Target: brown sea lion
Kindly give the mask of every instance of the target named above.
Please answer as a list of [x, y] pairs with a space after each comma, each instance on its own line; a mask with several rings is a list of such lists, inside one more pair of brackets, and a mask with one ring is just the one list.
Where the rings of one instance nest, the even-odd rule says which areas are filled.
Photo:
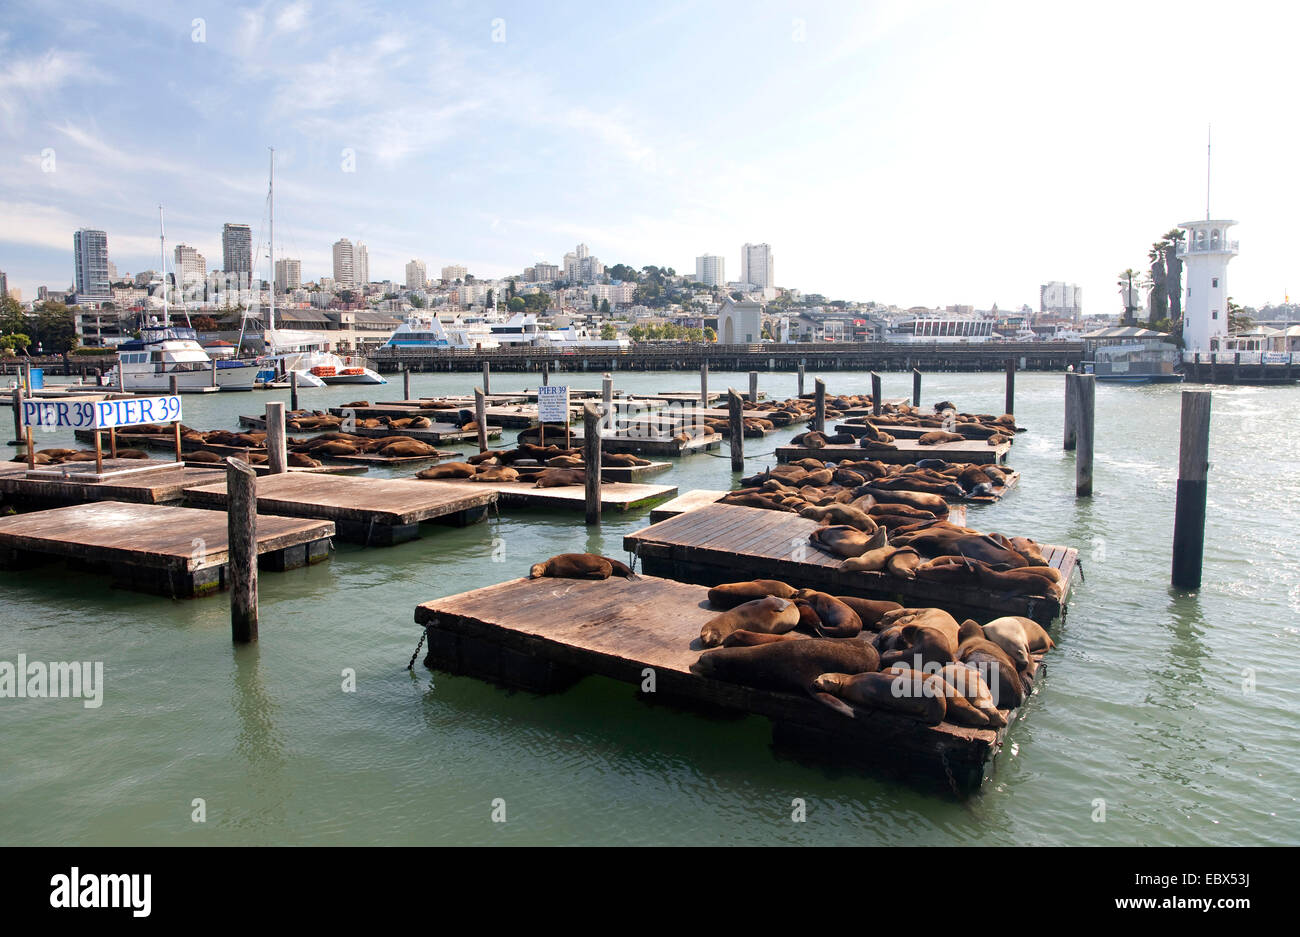
[[940, 673], [946, 684], [963, 697], [974, 707], [983, 713], [989, 726], [999, 728], [1007, 724], [1006, 718], [997, 708], [988, 685], [983, 679], [976, 668], [964, 664], [953, 662], [943, 666]]
[[1061, 594], [1061, 574], [1056, 568], [1043, 566], [1028, 566], [1016, 569], [999, 570], [991, 568], [984, 563], [976, 566], [977, 581], [980, 586], [1002, 593], [1016, 595], [1050, 596]]
[[878, 669], [878, 654], [866, 642], [813, 638], [777, 642], [751, 647], [722, 648], [702, 654], [690, 669], [699, 676], [772, 691], [804, 692], [842, 714], [852, 716], [853, 710], [831, 694], [823, 692], [814, 684], [821, 675], [830, 672], [849, 674], [869, 673]]
[[147, 452], [137, 449], [127, 448], [117, 450], [117, 458], [131, 459], [136, 460], [146, 460], [150, 458]]
[[797, 602], [807, 602], [815, 612], [818, 619], [817, 632], [822, 636], [828, 638], [847, 638], [856, 637], [863, 630], [863, 622], [854, 609], [836, 597], [823, 592], [809, 589], [800, 589], [795, 596]]
[[792, 599], [797, 591], [790, 586], [777, 580], [764, 579], [721, 584], [708, 590], [708, 604], [721, 609], [729, 609], [746, 602], [770, 596], [775, 596], [785, 599]]
[[848, 525], [830, 525], [816, 528], [809, 536], [810, 543], [830, 554], [846, 558], [859, 556], [882, 545], [885, 539], [883, 531], [878, 529], [870, 533]]
[[473, 477], [477, 471], [476, 466], [463, 462], [449, 462], [427, 468], [417, 473], [416, 478], [425, 479], [468, 478]]
[[877, 630], [880, 626], [881, 617], [888, 612], [901, 608], [900, 604], [890, 601], [865, 599], [848, 596], [835, 596], [838, 600], [853, 609], [858, 615], [862, 623], [864, 630]]
[[589, 553], [567, 553], [554, 556], [542, 563], [533, 564], [530, 569], [529, 578], [533, 579], [542, 577], [605, 580], [613, 575], [633, 580], [638, 578], [627, 565], [617, 560]]
[[971, 637], [962, 641], [957, 650], [956, 658], [957, 662], [976, 667], [992, 693], [994, 702], [1000, 709], [1019, 706], [1025, 698], [1025, 688], [1020, 678], [1016, 664], [999, 645], [983, 637]]
[[983, 627], [984, 634], [991, 640], [995, 640], [992, 632], [1007, 631], [1014, 633], [1017, 626], [1023, 635], [1027, 651], [1034, 653], [1043, 653], [1055, 647], [1055, 643], [1044, 628], [1037, 622], [1029, 618], [1021, 616], [1003, 616], [987, 623]]
[[437, 448], [426, 443], [415, 440], [407, 440], [392, 443], [381, 450], [379, 454], [385, 457], [402, 457], [435, 456], [439, 453]]
[[944, 720], [947, 710], [947, 693], [940, 687], [927, 681], [943, 682], [941, 678], [898, 668], [889, 672], [865, 672], [854, 674], [827, 671], [814, 680], [815, 689], [872, 710], [890, 712], [915, 718], [928, 725], [936, 725]]
[[849, 571], [878, 572], [884, 570], [889, 559], [901, 549], [908, 549], [915, 557], [916, 551], [909, 548], [901, 548], [888, 545], [869, 550], [857, 556], [845, 559], [840, 568]]
[[292, 467], [315, 468], [320, 467], [322, 463], [305, 454], [296, 452], [291, 452], [287, 454], [287, 464]]
[[723, 640], [721, 647], [749, 647], [785, 641], [800, 640], [809, 640], [808, 636], [797, 631], [793, 631], [780, 634], [772, 634], [742, 630], [730, 632]]
[[584, 464], [582, 458], [575, 456], [563, 455], [546, 460], [545, 465], [551, 468], [581, 468]]
[[959, 434], [947, 432], [939, 430], [935, 430], [924, 434], [917, 439], [920, 445], [930, 446], [941, 444], [964, 441], [964, 437]]
[[744, 630], [778, 634], [793, 630], [800, 622], [799, 607], [792, 601], [775, 596], [768, 596], [743, 603], [707, 621], [701, 628], [701, 640], [705, 647], [718, 646], [731, 631]]
[[800, 512], [800, 516], [816, 520], [829, 525], [845, 525], [854, 527], [869, 534], [874, 534], [878, 529], [878, 524], [862, 510], [847, 504], [834, 503], [823, 507], [808, 507]]
[[516, 469], [506, 466], [493, 466], [485, 468], [479, 465], [479, 470], [468, 481], [485, 483], [504, 482], [512, 482], [520, 479], [520, 474]]
[[882, 667], [900, 663], [915, 666], [930, 664], [941, 666], [954, 660], [957, 651], [959, 626], [952, 616], [940, 609], [927, 608], [923, 609], [905, 609], [902, 615], [889, 614], [883, 617], [882, 625], [901, 628], [900, 636], [901, 640], [889, 654], [882, 654]]
[[185, 461], [199, 462], [204, 463], [220, 463], [222, 460], [221, 456], [206, 450], [190, 452], [184, 454]]
[[1043, 556], [1039, 545], [1031, 539], [1023, 537], [1014, 537], [1009, 539], [1012, 548], [1027, 560], [1030, 566], [1049, 566], [1048, 562]]
[[586, 479], [586, 471], [581, 469], [547, 468], [538, 477], [534, 487], [539, 488], [562, 487], [568, 486], [585, 485]]

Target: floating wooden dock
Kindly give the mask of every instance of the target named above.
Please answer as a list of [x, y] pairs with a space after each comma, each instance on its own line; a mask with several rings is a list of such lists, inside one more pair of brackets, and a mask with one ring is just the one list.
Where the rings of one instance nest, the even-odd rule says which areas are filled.
[[[898, 439], [917, 439], [924, 434], [942, 430], [943, 427], [881, 424], [877, 424], [877, 429]], [[999, 431], [1010, 439], [1014, 439], [1014, 433], [1001, 429], [992, 429], [982, 426], [972, 427], [961, 432], [969, 440], [986, 440]], [[833, 428], [836, 433], [846, 433], [861, 437], [867, 430], [862, 423], [840, 423]]]
[[[496, 482], [474, 482], [463, 479], [419, 479], [416, 483], [432, 487], [455, 486], [489, 490], [499, 495], [499, 505], [517, 507], [546, 507], [584, 511], [586, 503], [584, 485], [543, 488], [536, 488], [532, 481]], [[627, 511], [636, 509], [676, 496], [678, 489], [674, 486], [601, 481], [601, 511]]]
[[938, 458], [951, 462], [981, 464], [998, 464], [1004, 461], [1011, 443], [1003, 443], [993, 446], [984, 441], [965, 441], [922, 446], [915, 440], [899, 438], [893, 443], [894, 449], [863, 448], [859, 446], [828, 446], [818, 449], [795, 446], [777, 447], [775, 451], [778, 462], [788, 462], [810, 457], [825, 462], [873, 460], [889, 464], [910, 464], [924, 458]]
[[[94, 481], [95, 462], [76, 462], [50, 466], [37, 466], [36, 472], [28, 472], [25, 464], [19, 464], [20, 471], [0, 473], [0, 493], [6, 503], [14, 503], [29, 509], [98, 501], [110, 501], [158, 504], [182, 501], [185, 487], [207, 483], [225, 476], [222, 468], [195, 469], [169, 461], [114, 459], [104, 457], [103, 463], [106, 479]], [[130, 474], [109, 475], [123, 470]]]
[[602, 450], [612, 452], [626, 452], [644, 455], [684, 456], [692, 453], [721, 448], [722, 435], [714, 433], [697, 436], [682, 442], [671, 435], [646, 436], [634, 433], [618, 433], [602, 437]]
[[[349, 430], [331, 429], [290, 431], [295, 438], [308, 439], [329, 432], [343, 432], [363, 438], [382, 438], [388, 436], [404, 436], [433, 445], [452, 442], [475, 441], [477, 437], [477, 430], [463, 430], [455, 424], [435, 422], [430, 427], [415, 429], [389, 426], [373, 427], [355, 427]], [[252, 415], [241, 415], [238, 420], [243, 427], [265, 430], [265, 417]], [[487, 438], [500, 438], [502, 430], [500, 426], [489, 425], [486, 429]]]
[[721, 490], [694, 489], [655, 507], [650, 511], [649, 520], [653, 524], [714, 503], [726, 495], [729, 491]]
[[[834, 594], [893, 600], [910, 607], [940, 607], [961, 619], [968, 617], [984, 622], [1003, 615], [1026, 616], [1047, 625], [1064, 612], [1065, 600], [1050, 596], [999, 595], [974, 586], [960, 586], [921, 579], [904, 579], [884, 573], [842, 570], [843, 559], [821, 551], [807, 540], [818, 522], [785, 512], [716, 503], [666, 520], [625, 536], [623, 548], [640, 556], [645, 573], [708, 585], [758, 578], [775, 578], [797, 588], [808, 587]], [[1061, 572], [1067, 595], [1077, 560], [1077, 549], [1042, 545], [1043, 558]]]
[[701, 654], [699, 631], [719, 611], [707, 605], [707, 588], [643, 575], [635, 580], [520, 579], [424, 603], [415, 608], [415, 621], [426, 628], [428, 644], [425, 666], [540, 693], [559, 692], [591, 673], [642, 686], [648, 668], [655, 676], [655, 692], [641, 697], [769, 718], [777, 745], [817, 758], [865, 766], [964, 795], [980, 788], [990, 760], [1000, 751], [1007, 730], [978, 729], [943, 723], [933, 727], [897, 714], [859, 709], [851, 719], [806, 696], [756, 689], [701, 677], [688, 670]]
[[[665, 461], [652, 461], [645, 465], [629, 466], [612, 466], [602, 464], [601, 475], [602, 481], [609, 482], [639, 482], [648, 477], [670, 470], [673, 463]], [[527, 460], [521, 460], [510, 464], [516, 469], [538, 471], [542, 470], [547, 467]]]
[[[419, 537], [419, 524], [431, 521], [460, 526], [480, 520], [498, 496], [490, 486], [470, 484], [437, 486], [421, 481], [363, 478], [333, 475], [291, 473], [257, 477], [257, 511], [282, 515], [329, 520], [333, 522], [341, 539], [368, 545], [390, 545]], [[189, 504], [197, 507], [225, 508], [226, 488], [224, 477], [218, 482], [192, 486], [184, 492]]]
[[[118, 584], [134, 589], [176, 597], [197, 597], [227, 587], [226, 565], [228, 558], [227, 521], [225, 514], [168, 505], [104, 502], [71, 506], [0, 518], [0, 565], [19, 568], [43, 559], [65, 559], [76, 567], [108, 572]], [[257, 521], [259, 567], [270, 570], [292, 569], [329, 559], [333, 523], [259, 514]]]

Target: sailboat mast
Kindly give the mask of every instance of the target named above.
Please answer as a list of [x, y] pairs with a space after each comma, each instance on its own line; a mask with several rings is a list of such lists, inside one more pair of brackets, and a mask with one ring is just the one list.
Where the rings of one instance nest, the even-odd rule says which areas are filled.
[[170, 318], [167, 300], [166, 268], [163, 207], [160, 203], [159, 208], [160, 230], [160, 274], [161, 280], [164, 318], [163, 327], [170, 327]]
[[275, 300], [275, 269], [274, 246], [274, 148], [270, 146], [270, 186], [269, 190], [270, 214], [269, 236], [270, 248], [271, 279], [270, 286], [270, 306], [268, 320], [268, 328], [274, 330]]

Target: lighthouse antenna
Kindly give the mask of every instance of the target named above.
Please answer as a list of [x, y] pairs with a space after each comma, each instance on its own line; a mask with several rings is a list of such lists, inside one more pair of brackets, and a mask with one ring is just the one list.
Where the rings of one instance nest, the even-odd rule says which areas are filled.
[[1211, 157], [1211, 126], [1207, 123], [1207, 198], [1206, 221], [1210, 220], [1210, 179]]

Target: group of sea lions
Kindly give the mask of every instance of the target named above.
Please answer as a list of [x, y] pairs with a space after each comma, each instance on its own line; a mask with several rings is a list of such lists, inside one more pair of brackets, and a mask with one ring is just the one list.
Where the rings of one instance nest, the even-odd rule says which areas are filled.
[[[462, 461], [442, 463], [419, 472], [415, 477], [421, 479], [458, 479], [481, 482], [533, 481], [536, 488], [559, 487], [585, 484], [586, 476], [582, 450], [551, 445], [541, 446], [522, 442], [517, 448], [506, 450], [489, 450], [475, 454]], [[602, 453], [601, 462], [604, 467], [630, 467], [650, 464], [649, 460], [627, 453]]]
[[851, 417], [844, 422], [872, 426], [873, 428], [895, 426], [928, 427], [935, 431], [920, 436], [921, 444], [928, 445], [972, 439], [983, 439], [994, 445], [1011, 439], [1020, 430], [1012, 414], [995, 415], [959, 412], [953, 402], [945, 400], [934, 404], [932, 413], [905, 404], [885, 405], [881, 414], [868, 417]]
[[[388, 415], [360, 418], [350, 415], [338, 416], [322, 411], [293, 410], [286, 413], [286, 428], [293, 431], [310, 431], [339, 429], [346, 424], [352, 429], [430, 429], [435, 421], [425, 415], [415, 415], [408, 417], [395, 417]], [[453, 423], [459, 430], [467, 432], [476, 431], [477, 427], [472, 411], [461, 409], [438, 414], [438, 422]], [[342, 406], [343, 411], [356, 407], [369, 407], [368, 401], [355, 401]]]
[[698, 675], [761, 689], [805, 693], [845, 715], [854, 716], [856, 707], [905, 715], [932, 725], [945, 721], [960, 725], [997, 728], [1006, 725], [1005, 711], [1021, 704], [1029, 691], [1039, 655], [1055, 645], [1044, 629], [1029, 618], [1002, 616], [983, 625], [969, 619], [960, 624], [947, 612], [934, 608], [906, 608], [892, 602], [866, 600], [795, 588], [774, 579], [720, 585], [709, 591], [709, 604], [721, 611], [702, 626], [700, 641], [707, 649], [690, 668]]
[[809, 458], [776, 466], [741, 480], [741, 487], [720, 498], [720, 502], [802, 514], [809, 507], [824, 507], [839, 504], [856, 508], [892, 530], [947, 518], [950, 501], [991, 498], [1002, 494], [1012, 470], [1001, 466], [949, 463], [934, 458], [899, 467], [872, 460], [825, 463]]
[[[84, 450], [80, 449], [47, 448], [34, 451], [33, 462], [37, 465], [52, 465], [76, 462], [94, 462], [97, 456], [93, 449]], [[140, 449], [119, 448], [115, 457], [129, 459], [148, 459], [149, 455]], [[12, 457], [11, 461], [25, 464], [28, 460], [25, 450]], [[107, 458], [109, 454], [106, 450], [101, 456]]]

